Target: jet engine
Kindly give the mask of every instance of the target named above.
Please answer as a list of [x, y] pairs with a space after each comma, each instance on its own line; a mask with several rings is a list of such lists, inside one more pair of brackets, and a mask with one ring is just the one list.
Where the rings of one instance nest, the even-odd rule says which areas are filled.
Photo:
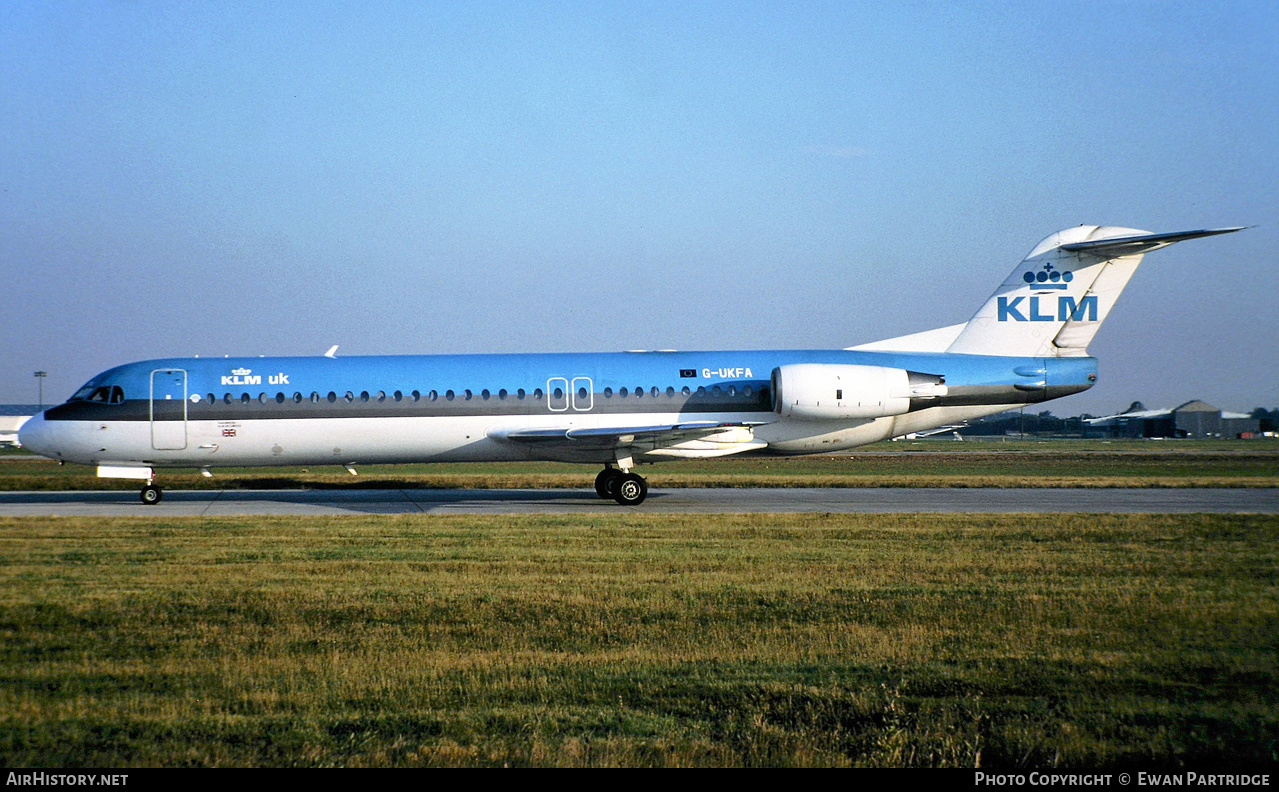
[[934, 404], [947, 393], [944, 377], [896, 368], [847, 364], [790, 364], [773, 369], [771, 378], [773, 411], [785, 417], [806, 420], [836, 420], [869, 419], [902, 414]]

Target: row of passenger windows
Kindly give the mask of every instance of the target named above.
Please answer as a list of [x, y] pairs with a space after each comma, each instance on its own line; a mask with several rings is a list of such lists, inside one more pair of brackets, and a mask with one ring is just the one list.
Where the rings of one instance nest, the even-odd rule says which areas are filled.
[[[296, 391], [290, 397], [281, 391], [273, 396], [261, 392], [255, 397], [248, 393], [236, 395], [227, 392], [221, 397], [211, 393], [204, 397], [197, 395], [192, 398], [193, 402], [207, 401], [210, 406], [219, 402], [227, 405], [235, 403], [249, 404], [255, 401], [264, 404], [273, 401], [278, 404], [289, 402], [300, 404], [307, 401], [313, 404], [345, 402], [401, 403], [405, 402], [471, 400], [526, 400], [530, 394], [522, 388], [512, 392], [502, 388], [495, 393], [485, 388], [477, 394], [469, 389], [458, 392], [448, 390], [441, 393], [435, 390], [425, 393], [415, 390], [407, 394], [397, 390], [388, 395], [384, 390], [373, 393], [364, 391], [357, 395], [350, 390], [342, 394], [332, 391], [324, 395], [314, 391], [308, 396]], [[658, 387], [629, 389], [624, 387], [616, 391], [609, 386], [602, 391], [603, 398], [674, 398], [677, 394], [684, 397], [737, 398], [752, 398], [757, 391], [750, 386], [738, 387], [734, 385], [723, 387], [716, 385], [709, 388], [699, 387], [694, 391], [686, 386], [679, 390], [669, 386], [664, 390]], [[557, 386], [551, 392], [551, 399], [564, 400], [565, 391]], [[531, 392], [532, 399], [539, 401], [547, 396], [540, 387]], [[579, 389], [576, 395], [579, 400], [590, 399], [591, 393], [584, 387]]]

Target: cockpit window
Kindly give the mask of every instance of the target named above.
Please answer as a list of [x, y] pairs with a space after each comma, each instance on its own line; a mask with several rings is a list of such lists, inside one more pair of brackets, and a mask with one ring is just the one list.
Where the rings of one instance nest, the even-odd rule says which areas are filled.
[[72, 396], [71, 401], [82, 400], [92, 402], [108, 404], [121, 404], [125, 401], [124, 392], [120, 386], [108, 386], [104, 385], [99, 387], [86, 386]]

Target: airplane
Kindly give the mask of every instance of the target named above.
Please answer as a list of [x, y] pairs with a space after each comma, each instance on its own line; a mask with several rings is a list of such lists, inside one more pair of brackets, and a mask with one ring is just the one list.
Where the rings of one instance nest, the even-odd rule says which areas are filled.
[[686, 351], [337, 357], [335, 348], [313, 357], [166, 358], [125, 364], [95, 375], [65, 403], [32, 417], [20, 430], [21, 445], [53, 460], [95, 466], [99, 477], [140, 480], [142, 504], [161, 501], [156, 469], [194, 466], [207, 476], [219, 467], [341, 465], [354, 474], [358, 464], [547, 460], [603, 465], [594, 482], [598, 495], [628, 507], [644, 502], [649, 488], [634, 467], [663, 460], [716, 457], [750, 452], [795, 455], [833, 452], [948, 425], [1088, 390], [1097, 379], [1097, 362], [1086, 349], [1146, 253], [1181, 241], [1243, 230], [1237, 227], [1160, 234], [1122, 227], [1080, 225], [1048, 236], [1030, 252], [968, 322], [839, 350]]

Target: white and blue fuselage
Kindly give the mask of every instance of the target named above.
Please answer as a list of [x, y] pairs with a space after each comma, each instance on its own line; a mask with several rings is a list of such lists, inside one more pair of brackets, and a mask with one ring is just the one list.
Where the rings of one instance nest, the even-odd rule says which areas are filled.
[[[68, 462], [108, 466], [191, 467], [481, 461], [544, 459], [616, 463], [618, 450], [588, 443], [513, 440], [509, 437], [533, 430], [616, 429], [717, 424], [734, 437], [715, 448], [691, 445], [683, 455], [670, 446], [647, 449], [641, 440], [632, 458], [721, 455], [712, 452], [764, 449], [787, 455], [839, 450], [1087, 389], [1095, 378], [1096, 360], [796, 350], [787, 351], [433, 356], [202, 358], [141, 361], [113, 368], [92, 379], [73, 399], [34, 418], [23, 431], [23, 444]], [[915, 406], [898, 414], [858, 418], [786, 417], [773, 401], [773, 371], [796, 364], [870, 367], [921, 372], [943, 379], [946, 395], [917, 396]], [[738, 427], [748, 428], [752, 440], [742, 440]], [[44, 438], [56, 435], [57, 446], [49, 449]]]

